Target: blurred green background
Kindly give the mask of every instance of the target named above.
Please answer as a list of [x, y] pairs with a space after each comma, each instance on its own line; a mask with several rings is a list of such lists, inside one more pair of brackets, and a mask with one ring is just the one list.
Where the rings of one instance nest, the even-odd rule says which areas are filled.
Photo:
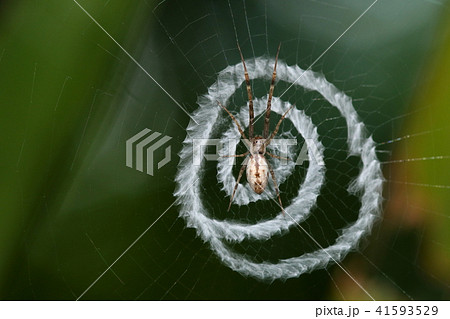
[[[0, 17], [0, 299], [77, 299], [137, 237], [173, 203], [178, 152], [181, 148], [189, 118], [121, 49], [107, 34], [105, 30], [121, 45], [189, 112], [196, 110], [196, 101], [216, 79], [218, 71], [240, 62], [236, 46], [236, 34], [247, 59], [263, 55], [273, 56], [280, 41], [282, 45], [280, 59], [307, 69], [374, 1], [164, 1], [139, 1], [97, 0], [79, 2], [104, 29], [100, 29], [73, 0], [1, 1]], [[376, 142], [386, 179], [384, 215], [360, 249], [347, 257], [342, 263], [376, 299], [450, 299], [450, 175], [449, 171], [450, 69], [450, 7], [448, 1], [384, 1], [380, 0], [311, 67], [354, 99], [355, 108]], [[224, 266], [178, 215], [175, 204], [81, 299], [245, 299], [369, 299], [336, 265], [284, 282], [263, 283], [243, 277]], [[172, 161], [151, 177], [125, 166], [125, 140], [146, 127], [172, 137]], [[336, 114], [327, 107], [317, 110], [315, 97], [296, 88], [286, 95], [317, 122], [319, 131], [324, 133], [324, 144], [337, 148], [343, 141], [342, 121], [330, 122]], [[216, 211], [228, 204], [211, 173], [205, 183], [205, 197]], [[337, 152], [330, 155], [330, 179], [340, 176], [339, 162], [346, 163], [345, 156]], [[318, 202], [322, 215], [333, 214], [334, 196], [331, 191]], [[341, 210], [348, 213], [341, 228], [353, 220], [358, 208], [349, 198]], [[254, 82], [256, 96], [265, 94], [269, 84]], [[326, 232], [319, 216], [318, 226], [310, 220], [311, 231]], [[325, 242], [333, 242], [334, 235], [323, 234]], [[245, 90], [234, 101], [245, 102]], [[280, 83], [275, 94], [287, 86]], [[294, 249], [296, 242], [290, 242], [287, 247]], [[266, 209], [263, 203], [254, 210]]]

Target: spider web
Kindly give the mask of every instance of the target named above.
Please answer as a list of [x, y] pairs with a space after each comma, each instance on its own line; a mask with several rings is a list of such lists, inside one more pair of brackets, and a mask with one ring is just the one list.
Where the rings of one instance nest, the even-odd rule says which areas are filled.
[[[9, 299], [120, 299], [153, 300], [178, 299], [340, 299], [449, 299], [449, 177], [448, 122], [448, 110], [440, 111], [434, 76], [439, 55], [442, 11], [448, 16], [447, 1], [411, 1], [407, 6], [397, 1], [263, 1], [138, 1], [111, 34], [112, 24], [102, 20], [115, 7], [105, 0], [98, 7], [84, 3], [70, 5], [67, 16], [80, 18], [79, 33], [100, 32], [99, 55], [115, 61], [105, 81], [86, 100], [68, 155], [62, 157], [67, 175], [46, 187], [44, 195], [51, 198], [38, 208], [22, 242], [22, 256], [26, 261], [15, 274], [15, 287], [6, 293]], [[299, 165], [269, 159], [276, 173], [286, 214], [282, 216], [271, 180], [263, 196], [251, 193], [244, 175], [230, 213], [226, 210], [243, 158], [225, 171], [223, 160], [204, 161], [197, 168], [191, 165], [192, 141], [199, 133], [204, 138], [223, 140], [228, 136], [240, 137], [234, 124], [214, 99], [219, 99], [236, 116], [247, 134], [247, 96], [237, 42], [239, 42], [249, 70], [257, 115], [265, 109], [275, 53], [281, 42], [278, 80], [275, 86], [271, 130], [289, 105], [294, 105], [299, 118], [287, 116], [277, 137], [296, 139], [297, 145], [288, 148], [289, 157], [296, 158], [313, 132], [317, 135], [317, 146], [323, 153], [324, 166], [311, 173], [315, 166], [309, 157]], [[171, 161], [151, 176], [125, 166], [125, 141], [146, 127], [171, 138]], [[352, 140], [362, 149], [368, 139], [374, 158], [367, 164], [362, 153], [352, 151]], [[331, 102], [332, 98], [347, 97], [355, 116]], [[72, 76], [69, 72], [60, 82], [59, 97], [64, 96]], [[320, 174], [321, 185], [312, 184], [309, 194], [304, 188], [309, 178], [316, 178]], [[379, 174], [368, 178], [365, 167], [379, 164]], [[329, 88], [329, 96], [311, 83], [316, 80]], [[255, 134], [262, 134], [263, 119], [255, 121]], [[240, 142], [232, 153], [243, 154], [247, 148]], [[366, 210], [371, 217], [358, 229]], [[449, 76], [438, 85], [445, 91]], [[288, 262], [289, 276], [280, 270]], [[58, 109], [68, 102], [58, 98]], [[301, 130], [311, 123], [309, 135]], [[273, 153], [283, 153], [279, 147], [272, 148]], [[368, 187], [355, 187], [362, 180]], [[205, 148], [205, 153], [214, 153], [214, 148]], [[51, 150], [56, 158], [58, 149]]]

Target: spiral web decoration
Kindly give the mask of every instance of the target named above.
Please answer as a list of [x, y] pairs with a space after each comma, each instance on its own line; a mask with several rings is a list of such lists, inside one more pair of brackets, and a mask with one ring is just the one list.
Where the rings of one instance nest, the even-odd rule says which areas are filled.
[[[379, 218], [381, 213], [383, 178], [380, 163], [376, 156], [375, 144], [371, 137], [367, 135], [364, 123], [360, 121], [354, 108], [350, 97], [341, 92], [321, 75], [310, 70], [303, 70], [297, 66], [289, 66], [278, 60], [277, 79], [318, 92], [333, 106], [337, 108], [347, 123], [347, 133], [348, 155], [360, 157], [362, 165], [357, 176], [348, 189], [349, 193], [357, 195], [360, 199], [361, 204], [357, 220], [343, 230], [333, 244], [299, 256], [280, 260], [276, 263], [265, 262], [257, 263], [232, 250], [228, 244], [241, 242], [245, 240], [266, 240], [275, 234], [280, 235], [286, 234], [310, 215], [322, 188], [326, 168], [323, 164], [323, 146], [312, 120], [302, 111], [295, 108], [289, 113], [285, 120], [290, 121], [307, 144], [309, 163], [308, 170], [295, 198], [290, 199], [289, 204], [285, 209], [287, 217], [280, 213], [275, 218], [251, 224], [212, 218], [199, 195], [204, 165], [193, 165], [193, 140], [198, 139], [206, 139], [211, 138], [214, 126], [224, 115], [216, 101], [226, 104], [245, 80], [241, 63], [226, 68], [218, 74], [217, 81], [209, 87], [207, 94], [199, 98], [198, 103], [199, 107], [192, 115], [197, 123], [191, 121], [187, 129], [187, 136], [180, 154], [179, 168], [176, 177], [177, 187], [175, 194], [180, 204], [180, 215], [186, 222], [188, 227], [195, 228], [199, 237], [210, 244], [211, 248], [225, 265], [245, 276], [249, 276], [262, 280], [289, 279], [317, 269], [324, 268], [331, 262], [339, 262], [352, 250], [356, 248], [361, 238], [370, 233], [372, 225]], [[260, 57], [246, 63], [250, 78], [270, 80], [273, 69], [274, 60]], [[230, 197], [236, 180], [232, 173], [231, 158], [220, 158], [217, 164], [219, 185]], [[277, 199], [273, 188], [260, 195], [255, 194], [248, 186], [240, 184], [233, 204], [244, 205], [260, 200]], [[230, 147], [230, 154], [235, 153], [239, 137], [237, 130], [231, 121], [232, 128], [222, 134], [221, 141], [237, 140]], [[275, 166], [274, 170], [279, 184], [282, 184], [295, 168], [292, 163], [282, 168]], [[272, 111], [281, 114], [291, 105], [274, 96], [272, 107]], [[267, 97], [254, 101], [256, 115], [261, 114], [265, 109]], [[248, 123], [248, 108], [243, 107], [237, 118], [241, 125]], [[202, 149], [200, 154], [202, 158], [206, 151]], [[287, 154], [291, 159], [294, 154]]]

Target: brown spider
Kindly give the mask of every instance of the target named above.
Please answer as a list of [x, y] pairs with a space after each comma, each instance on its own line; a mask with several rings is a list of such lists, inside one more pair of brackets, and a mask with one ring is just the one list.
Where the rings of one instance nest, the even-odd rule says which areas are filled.
[[249, 138], [248, 140], [240, 125], [234, 116], [229, 112], [227, 108], [218, 101], [219, 105], [227, 112], [236, 125], [249, 150], [246, 153], [238, 155], [230, 155], [225, 157], [241, 157], [249, 155], [245, 160], [240, 171], [229, 203], [228, 210], [229, 211], [236, 191], [244, 170], [246, 168], [246, 172], [247, 180], [255, 193], [259, 194], [263, 193], [268, 182], [269, 170], [272, 177], [280, 206], [284, 215], [284, 210], [282, 204], [276, 179], [274, 172], [264, 155], [267, 154], [273, 158], [286, 159], [269, 153], [266, 148], [270, 143], [277, 133], [282, 122], [287, 114], [293, 107], [293, 105], [285, 112], [277, 124], [275, 129], [269, 137], [269, 124], [270, 120], [271, 104], [276, 76], [276, 71], [278, 56], [281, 44], [279, 46], [277, 51], [267, 105], [263, 132], [263, 136], [254, 136], [254, 113], [252, 95], [249, 77], [243, 55], [238, 43], [238, 48], [244, 69], [245, 78], [249, 103]]

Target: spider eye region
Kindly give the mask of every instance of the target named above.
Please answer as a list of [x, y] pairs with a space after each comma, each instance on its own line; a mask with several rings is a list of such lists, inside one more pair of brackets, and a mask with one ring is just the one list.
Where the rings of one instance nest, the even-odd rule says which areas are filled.
[[252, 143], [252, 147], [251, 152], [253, 154], [265, 154], [265, 139], [264, 139], [260, 137], [255, 137], [255, 138]]

